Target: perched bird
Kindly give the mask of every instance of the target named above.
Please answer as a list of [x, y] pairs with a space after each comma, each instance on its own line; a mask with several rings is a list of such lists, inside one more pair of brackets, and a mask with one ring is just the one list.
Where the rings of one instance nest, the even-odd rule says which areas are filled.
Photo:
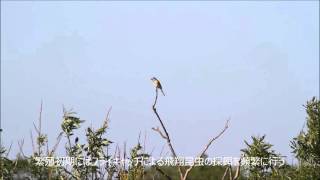
[[162, 93], [165, 97], [165, 94], [164, 93], [160, 82], [157, 78], [153, 77], [151, 79], [153, 83], [156, 88], [161, 90]]
[[79, 140], [79, 138], [77, 136], [75, 139], [75, 143], [77, 144]]

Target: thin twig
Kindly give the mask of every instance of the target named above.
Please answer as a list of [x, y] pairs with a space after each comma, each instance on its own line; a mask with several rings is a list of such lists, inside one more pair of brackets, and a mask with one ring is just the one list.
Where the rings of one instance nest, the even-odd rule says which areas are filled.
[[109, 120], [110, 113], [112, 109], [112, 105], [108, 110], [106, 117], [106, 121], [110, 121]]
[[49, 154], [49, 156], [52, 156], [56, 150], [62, 138], [63, 132], [62, 132], [58, 135], [56, 143], [53, 147]]
[[33, 121], [33, 125], [37, 133], [39, 134], [39, 131], [34, 122]]
[[167, 137], [163, 134], [159, 128], [159, 127], [156, 128], [152, 127], [152, 131], [153, 130], [159, 133], [162, 138], [167, 139]]

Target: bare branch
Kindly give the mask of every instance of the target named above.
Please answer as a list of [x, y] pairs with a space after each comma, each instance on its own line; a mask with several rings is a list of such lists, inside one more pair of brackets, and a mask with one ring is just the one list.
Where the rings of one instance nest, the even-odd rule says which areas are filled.
[[158, 88], [156, 88], [156, 94], [153, 106], [153, 108], [154, 110], [157, 102], [158, 96]]
[[225, 126], [223, 130], [215, 137], [211, 139], [205, 147], [204, 149], [199, 156], [200, 157], [202, 157], [208, 149], [213, 142], [217, 139], [227, 130], [229, 126], [229, 122], [230, 120], [228, 119], [225, 124]]
[[112, 105], [108, 110], [106, 117], [106, 121], [110, 120], [109, 119], [110, 113], [112, 109]]
[[225, 171], [221, 180], [224, 180], [226, 175], [227, 175], [227, 173], [229, 169], [229, 167], [226, 167]]
[[234, 175], [233, 180], [237, 180], [239, 178], [240, 172], [241, 163], [243, 155], [242, 154], [238, 162], [238, 166], [236, 170], [235, 177]]
[[167, 137], [163, 134], [159, 128], [159, 127], [156, 128], [152, 127], [152, 131], [153, 130], [159, 133], [162, 138], [167, 139]]
[[156, 93], [155, 100], [153, 106], [153, 110], [157, 117], [161, 125], [163, 130], [164, 130], [167, 142], [168, 145], [170, 149], [173, 156], [173, 157], [177, 157], [177, 156], [174, 149], [173, 148], [169, 135], [164, 125], [164, 124], [159, 115], [157, 112], [156, 107], [155, 107], [157, 102], [158, 96], [158, 91], [156, 87]]
[[39, 131], [34, 122], [33, 121], [33, 125], [37, 133], [39, 133]]
[[[158, 97], [158, 88], [155, 88], [156, 90], [155, 100], [153, 105], [152, 107], [153, 111], [157, 117], [165, 134], [166, 140], [171, 152], [173, 157], [176, 158], [177, 158], [176, 152], [175, 151], [171, 143], [170, 137], [165, 127], [163, 122], [160, 117], [156, 109], [156, 105]], [[180, 179], [184, 178], [183, 177], [183, 175], [182, 170], [180, 166], [178, 166], [178, 170], [180, 175]]]
[[63, 132], [62, 132], [58, 135], [56, 143], [53, 147], [49, 154], [49, 156], [52, 156], [56, 150], [62, 138]]
[[[217, 139], [227, 130], [229, 126], [229, 120], [230, 122], [229, 118], [226, 122], [224, 129], [216, 136], [211, 139], [210, 140], [203, 150], [202, 151], [198, 157], [201, 158], [206, 152], [212, 143]], [[194, 167], [195, 163], [192, 163], [194, 164], [190, 166], [186, 171], [184, 175], [183, 180], [185, 180], [187, 178], [188, 174], [192, 169]]]
[[229, 167], [229, 179], [232, 180], [232, 168], [230, 164]]

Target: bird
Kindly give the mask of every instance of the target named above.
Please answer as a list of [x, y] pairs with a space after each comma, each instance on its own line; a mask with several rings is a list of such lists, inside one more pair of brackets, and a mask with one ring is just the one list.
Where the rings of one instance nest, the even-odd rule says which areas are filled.
[[157, 78], [153, 77], [151, 79], [153, 83], [156, 88], [161, 90], [162, 93], [165, 97], [165, 93], [163, 91], [162, 86], [160, 82]]

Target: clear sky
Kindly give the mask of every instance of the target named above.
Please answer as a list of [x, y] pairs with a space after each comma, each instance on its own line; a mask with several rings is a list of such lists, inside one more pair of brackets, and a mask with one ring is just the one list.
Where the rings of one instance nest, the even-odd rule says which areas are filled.
[[[166, 96], [159, 99], [158, 110], [171, 134], [174, 147], [179, 155], [197, 155], [211, 137], [217, 134], [223, 127], [227, 118], [231, 118], [230, 127], [224, 135], [214, 143], [208, 152], [209, 156], [239, 156], [241, 148], [245, 147], [243, 140], [249, 140], [251, 135], [267, 135], [267, 141], [273, 144], [276, 151], [291, 158], [289, 141], [297, 135], [303, 126], [306, 114], [302, 105], [313, 96], [319, 95], [319, 1], [297, 2], [290, 1], [238, 2], [233, 1], [171, 2], [162, 1], [118, 2], [77, 2], [73, 1], [57, 2], [50, 1], [46, 2], [26, 1], [17, 2], [1, 1], [1, 114], [4, 145], [8, 147], [13, 141], [13, 155], [18, 151], [17, 140], [25, 138], [25, 154], [31, 154], [30, 132], [33, 128], [32, 122], [37, 122], [41, 98], [43, 102], [43, 131], [48, 133], [50, 146], [53, 146], [55, 137], [60, 131], [60, 125], [62, 118], [62, 105], [75, 110], [81, 118], [86, 120], [84, 126], [99, 127], [103, 122], [107, 109], [112, 105], [110, 128], [107, 136], [112, 140], [121, 144], [125, 141], [131, 146], [136, 143], [140, 131], [147, 134], [146, 150], [157, 155], [165, 143], [151, 128], [160, 125], [151, 110], [155, 90], [149, 78], [156, 76], [161, 80]], [[80, 142], [84, 142], [84, 128], [79, 132]], [[63, 154], [64, 141], [60, 146], [59, 153]]]

